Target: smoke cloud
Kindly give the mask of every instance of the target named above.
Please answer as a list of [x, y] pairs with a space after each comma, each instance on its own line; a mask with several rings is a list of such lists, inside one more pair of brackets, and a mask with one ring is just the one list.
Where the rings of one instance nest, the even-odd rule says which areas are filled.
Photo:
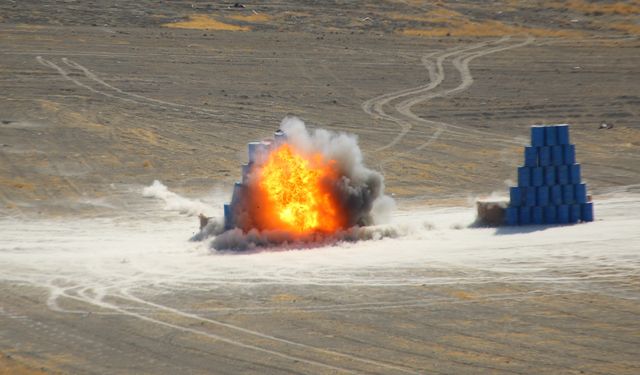
[[368, 240], [379, 240], [383, 238], [395, 238], [401, 236], [402, 232], [399, 228], [391, 226], [360, 227], [356, 226], [332, 234], [312, 233], [305, 235], [297, 235], [286, 231], [268, 230], [260, 231], [256, 229], [251, 229], [247, 233], [237, 228], [226, 231], [214, 238], [211, 245], [214, 249], [219, 250], [249, 251], [261, 248], [276, 246], [285, 249], [293, 248], [297, 249], [304, 248], [311, 248], [325, 246], [341, 242], [352, 242]]
[[156, 180], [149, 186], [144, 188], [142, 193], [143, 197], [150, 198], [155, 198], [164, 201], [165, 205], [164, 209], [170, 211], [177, 211], [183, 214], [192, 215], [199, 215], [197, 214], [212, 212], [212, 207], [200, 201], [183, 197], [171, 191], [163, 184], [160, 181]]
[[287, 143], [300, 152], [308, 155], [321, 154], [325, 160], [331, 160], [339, 178], [327, 181], [327, 188], [346, 216], [344, 220], [344, 228], [336, 233], [314, 233], [301, 235], [278, 230], [260, 230], [255, 223], [255, 210], [260, 204], [250, 195], [258, 181], [260, 166], [255, 167], [250, 174], [241, 200], [235, 204], [233, 213], [236, 229], [227, 231], [215, 237], [212, 243], [213, 248], [220, 250], [225, 249], [244, 250], [254, 248], [285, 244], [297, 244], [297, 246], [314, 246], [325, 243], [340, 241], [353, 241], [392, 236], [397, 235], [393, 230], [381, 228], [362, 228], [368, 226], [385, 224], [388, 220], [395, 204], [392, 198], [384, 194], [384, 185], [383, 176], [378, 172], [364, 166], [362, 153], [355, 135], [321, 129], [308, 130], [301, 118], [287, 117], [280, 123], [280, 128], [286, 135]]
[[356, 225], [364, 226], [376, 224], [375, 212], [381, 221], [385, 215], [384, 208], [393, 208], [383, 204], [377, 212], [372, 211], [375, 202], [379, 200], [389, 202], [393, 200], [389, 197], [384, 195], [384, 189], [383, 176], [378, 172], [367, 168], [363, 162], [363, 156], [356, 136], [341, 132], [337, 133], [322, 129], [316, 129], [309, 131], [302, 120], [296, 117], [287, 117], [282, 122], [280, 127], [287, 136], [288, 142], [298, 149], [308, 153], [321, 153], [326, 159], [335, 161], [338, 172], [341, 177], [338, 184], [334, 186], [335, 196], [339, 198], [349, 217], [348, 222], [349, 227]]

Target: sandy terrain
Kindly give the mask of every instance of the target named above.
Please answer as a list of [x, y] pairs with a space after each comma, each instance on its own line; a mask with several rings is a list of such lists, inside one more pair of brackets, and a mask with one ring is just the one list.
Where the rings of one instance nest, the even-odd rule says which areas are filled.
[[[8, 1], [0, 4], [0, 284], [0, 373], [126, 374], [225, 373], [562, 373], [635, 374], [639, 372], [639, 268], [640, 100], [640, 2], [569, 1], [526, 3], [388, 1], [348, 2], [279, 1], [233, 8], [227, 3], [197, 2]], [[400, 237], [325, 248], [236, 255], [210, 253], [206, 243], [187, 242], [198, 222], [162, 201], [142, 198], [142, 188], [159, 179], [198, 210], [217, 216], [246, 158], [246, 142], [270, 136], [287, 114], [299, 116], [312, 126], [357, 134], [368, 165], [382, 173], [400, 208], [391, 224]], [[468, 198], [507, 190], [505, 181], [514, 180], [531, 124], [568, 122], [589, 191], [595, 195], [598, 222], [566, 228], [542, 228], [506, 233], [492, 229], [465, 229], [474, 214]], [[615, 125], [610, 129], [598, 129], [602, 122]]]

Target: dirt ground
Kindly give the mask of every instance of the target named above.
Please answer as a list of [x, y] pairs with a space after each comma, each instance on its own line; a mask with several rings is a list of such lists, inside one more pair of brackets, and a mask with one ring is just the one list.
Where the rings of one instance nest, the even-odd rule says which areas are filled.
[[[0, 3], [0, 215], [17, 220], [113, 217], [124, 211], [136, 214], [140, 188], [157, 179], [184, 196], [197, 197], [217, 188], [229, 193], [246, 157], [246, 142], [269, 137], [286, 115], [299, 116], [312, 126], [357, 134], [367, 165], [385, 174], [386, 190], [403, 206], [426, 202], [432, 205], [464, 204], [469, 197], [505, 191], [514, 179], [532, 124], [569, 123], [586, 182], [594, 195], [638, 190], [640, 179], [640, 2], [572, 1], [534, 2], [406, 1], [288, 1], [229, 3], [202, 1], [7, 1]], [[639, 373], [638, 278], [618, 282], [633, 293], [632, 300], [585, 291], [540, 293], [544, 285], [495, 280], [472, 288], [449, 286], [341, 287], [259, 287], [214, 301], [201, 290], [158, 293], [132, 304], [140, 308], [151, 303], [196, 309], [253, 306], [249, 312], [208, 319], [161, 308], [141, 320], [115, 314], [71, 315], [50, 311], [46, 289], [0, 280], [0, 373], [138, 374], [213, 373], [425, 373], [560, 373], [635, 374]], [[402, 307], [403, 301], [418, 300], [418, 308], [319, 309], [314, 304], [365, 304], [371, 299]], [[242, 341], [247, 348], [230, 345], [219, 337]], [[277, 309], [280, 313], [256, 313], [261, 309]], [[442, 270], [455, 276], [460, 270]]]

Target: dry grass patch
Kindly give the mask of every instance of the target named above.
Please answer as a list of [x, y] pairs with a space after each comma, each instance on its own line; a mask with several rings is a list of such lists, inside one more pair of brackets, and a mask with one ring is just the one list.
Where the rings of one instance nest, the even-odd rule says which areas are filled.
[[390, 18], [398, 20], [414, 21], [421, 22], [433, 25], [432, 27], [427, 26], [418, 28], [405, 28], [400, 31], [401, 34], [411, 36], [439, 37], [448, 36], [466, 36], [489, 37], [511, 35], [530, 35], [538, 37], [563, 37], [576, 38], [585, 36], [582, 32], [574, 30], [551, 29], [533, 28], [511, 25], [495, 20], [477, 21], [473, 21], [463, 14], [457, 11], [445, 8], [441, 6], [423, 14], [411, 15], [396, 13], [391, 13]]
[[395, 20], [413, 21], [435, 23], [445, 23], [466, 21], [469, 19], [457, 11], [444, 8], [437, 8], [423, 14], [406, 14], [394, 12], [389, 14], [388, 17]]
[[21, 179], [0, 178], [0, 186], [4, 186], [16, 189], [28, 191], [34, 191], [36, 186], [32, 183], [27, 182]]
[[443, 27], [437, 27], [425, 29], [403, 29], [400, 33], [404, 35], [413, 36], [438, 37], [447, 36], [469, 36], [486, 37], [512, 35], [530, 35], [538, 37], [556, 37], [579, 38], [584, 36], [584, 32], [573, 30], [561, 30], [534, 28], [520, 27], [509, 25], [496, 21], [477, 22], [468, 21]]
[[170, 28], [192, 29], [203, 30], [213, 30], [236, 31], [249, 31], [252, 29], [247, 26], [242, 26], [225, 23], [206, 15], [190, 15], [186, 21], [172, 22], [163, 24], [162, 26]]
[[267, 22], [271, 20], [271, 16], [268, 15], [264, 13], [254, 13], [250, 15], [233, 15], [228, 17], [228, 18], [239, 21], [255, 23], [262, 23]]
[[46, 370], [29, 367], [18, 362], [14, 360], [2, 358], [0, 361], [0, 375], [18, 375], [16, 374], [25, 375], [40, 375], [51, 374], [51, 372]]
[[622, 31], [626, 33], [636, 35], [640, 35], [640, 24], [620, 23], [614, 23], [607, 25], [612, 29], [616, 29], [614, 30]]
[[299, 298], [299, 297], [294, 295], [288, 294], [276, 294], [278, 295], [274, 295], [271, 297], [271, 301], [276, 302], [296, 302]]
[[594, 2], [582, 0], [570, 0], [551, 4], [548, 5], [557, 8], [561, 7], [584, 13], [597, 13], [604, 14], [629, 15], [640, 14], [640, 1], [631, 1], [607, 3], [601, 2]]

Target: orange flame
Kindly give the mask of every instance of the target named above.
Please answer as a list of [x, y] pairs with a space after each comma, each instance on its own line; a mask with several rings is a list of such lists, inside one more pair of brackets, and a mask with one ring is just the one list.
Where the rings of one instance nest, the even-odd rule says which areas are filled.
[[334, 161], [325, 162], [321, 154], [316, 154], [306, 157], [296, 151], [287, 143], [272, 152], [259, 172], [258, 187], [260, 191], [261, 199], [258, 217], [262, 227], [266, 229], [282, 229], [301, 234], [316, 231], [333, 232], [343, 227], [345, 222], [344, 216], [331, 191], [332, 182], [337, 181], [338, 177]]

